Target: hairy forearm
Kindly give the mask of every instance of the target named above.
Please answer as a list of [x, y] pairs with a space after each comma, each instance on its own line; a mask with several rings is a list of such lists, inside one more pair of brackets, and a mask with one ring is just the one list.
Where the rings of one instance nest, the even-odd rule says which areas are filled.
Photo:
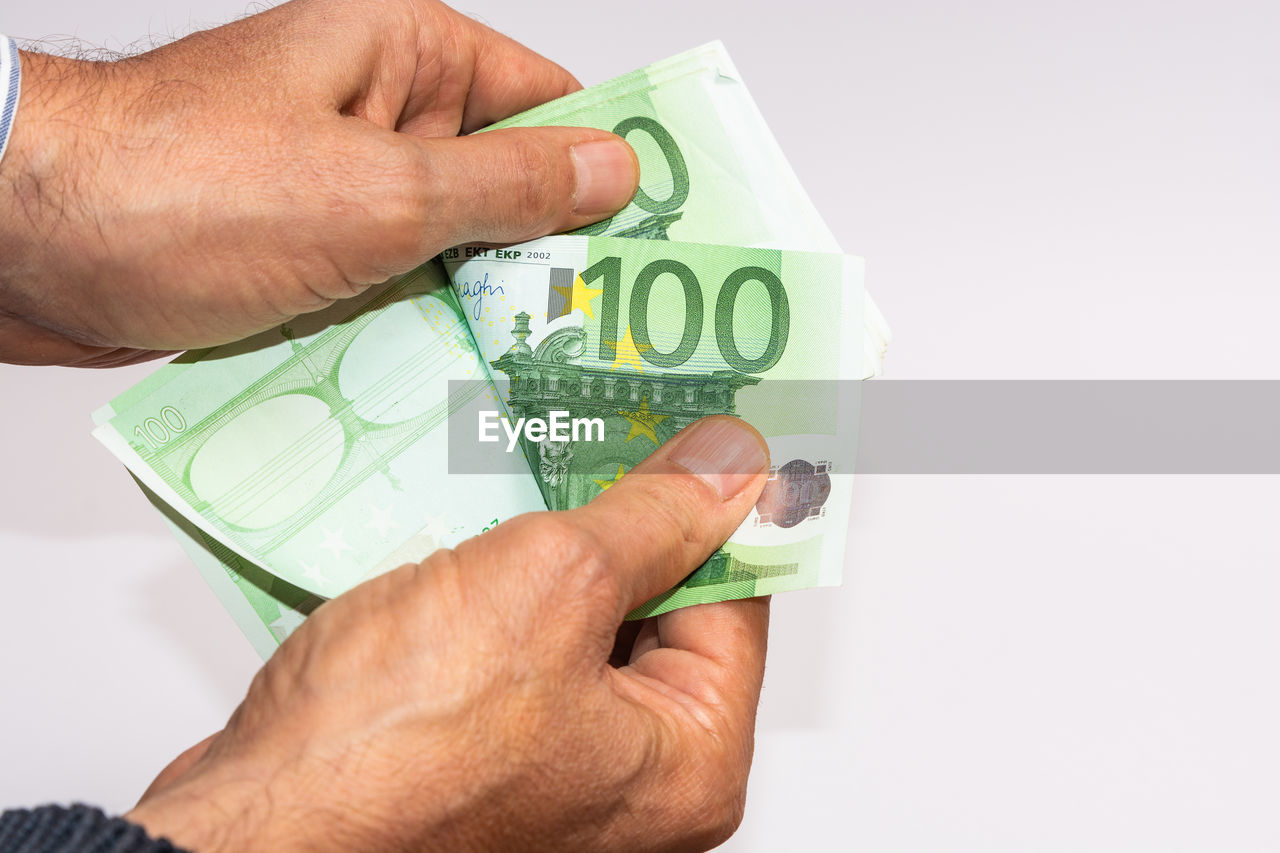
[[6, 260], [0, 276], [6, 287], [4, 296], [17, 284], [39, 273], [35, 260], [51, 242], [56, 242], [56, 226], [67, 214], [68, 191], [75, 181], [73, 167], [78, 156], [88, 155], [80, 139], [91, 119], [90, 93], [86, 86], [96, 64], [25, 51], [21, 52], [23, 89], [7, 154], [0, 164], [0, 205], [7, 214], [0, 219], [0, 248]]
[[84, 259], [81, 241], [92, 224], [79, 186], [92, 172], [92, 162], [102, 155], [91, 142], [100, 133], [100, 106], [106, 92], [112, 65], [21, 51], [23, 89], [7, 151], [0, 165], [0, 288], [0, 326], [6, 333], [0, 340], [0, 360], [41, 362], [48, 355], [64, 361], [69, 347], [96, 350], [91, 341], [66, 342], [69, 330], [57, 318], [76, 315], [77, 311], [66, 312], [72, 296], [63, 289], [46, 286], [58, 270], [75, 269]]
[[130, 194], [106, 163], [134, 145], [127, 139], [127, 115], [136, 99], [120, 61], [90, 61], [25, 51], [20, 53], [23, 78], [22, 94], [7, 152], [0, 164], [0, 362], [108, 367], [162, 355], [162, 350], [148, 352], [123, 349], [102, 329], [102, 318], [112, 313], [117, 300], [94, 286], [127, 252], [108, 219], [130, 208]]

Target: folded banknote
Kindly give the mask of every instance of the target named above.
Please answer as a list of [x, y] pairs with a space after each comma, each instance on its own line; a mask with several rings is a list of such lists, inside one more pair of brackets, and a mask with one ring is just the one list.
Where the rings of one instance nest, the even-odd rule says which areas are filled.
[[[715, 43], [536, 108], [496, 126], [567, 124], [605, 128], [625, 136], [641, 158], [641, 188], [632, 204], [613, 218], [575, 233], [500, 250], [464, 246], [365, 294], [237, 343], [184, 354], [97, 412], [95, 435], [127, 466], [255, 647], [266, 656], [320, 603], [371, 577], [531, 510], [576, 507], [609, 486], [680, 427], [708, 413], [744, 416], [767, 436], [775, 469], [762, 501], [721, 551], [680, 586], [636, 611], [638, 617], [686, 605], [840, 582], [857, 422], [846, 389], [877, 373], [890, 332], [864, 289], [861, 260], [844, 256], [791, 170], [722, 47]], [[601, 440], [532, 441], [470, 448], [485, 461], [474, 466], [457, 456], [459, 435], [476, 436], [475, 414], [493, 413], [495, 427], [559, 412], [601, 423]]]

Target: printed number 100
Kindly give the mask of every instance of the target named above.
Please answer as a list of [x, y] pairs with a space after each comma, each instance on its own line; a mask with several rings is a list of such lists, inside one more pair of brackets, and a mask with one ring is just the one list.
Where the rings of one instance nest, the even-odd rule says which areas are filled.
[[[657, 367], [672, 368], [685, 363], [696, 350], [702, 335], [705, 314], [702, 288], [697, 276], [687, 265], [673, 259], [657, 259], [645, 266], [636, 277], [630, 295], [627, 318], [632, 336], [641, 357]], [[784, 285], [775, 273], [762, 267], [748, 266], [732, 271], [720, 287], [715, 305], [714, 328], [717, 346], [723, 359], [732, 369], [749, 374], [761, 373], [770, 369], [779, 361], [785, 349], [789, 333], [789, 303]], [[648, 326], [649, 300], [655, 283], [661, 275], [673, 275], [683, 288], [685, 300], [684, 327], [680, 341], [674, 350], [664, 353], [653, 348]], [[758, 358], [748, 358], [742, 354], [735, 336], [734, 313], [740, 291], [746, 282], [760, 282], [767, 291], [770, 307], [770, 331], [768, 343]], [[620, 257], [605, 257], [583, 271], [580, 277], [585, 285], [603, 279], [603, 292], [599, 356], [602, 361], [613, 361], [618, 334], [622, 279], [622, 261]]]
[[184, 431], [187, 427], [187, 423], [178, 410], [171, 406], [164, 406], [159, 413], [159, 417], [147, 417], [141, 425], [135, 428], [135, 435], [147, 443], [150, 449], [154, 450], [166, 444], [176, 435]]

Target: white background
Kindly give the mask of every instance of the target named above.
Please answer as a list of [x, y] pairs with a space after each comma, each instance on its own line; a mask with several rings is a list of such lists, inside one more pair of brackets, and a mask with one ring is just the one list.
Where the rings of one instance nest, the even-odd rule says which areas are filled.
[[[869, 259], [869, 285], [897, 333], [887, 366], [893, 378], [1280, 378], [1280, 4], [1259, 2], [900, 0], [856, 3], [650, 0], [642, 4], [470, 0], [463, 8], [565, 65], [588, 85], [714, 38], [723, 38], [813, 198], [847, 248]], [[1274, 808], [1280, 800], [1280, 573], [1280, 478], [946, 478], [868, 477], [859, 481], [844, 588], [778, 596], [748, 816], [729, 850], [983, 851], [1072, 850], [1247, 851], [1280, 849]], [[122, 811], [173, 754], [221, 725], [244, 691], [258, 660], [117, 463], [90, 439], [88, 413], [152, 368], [99, 373], [0, 366], [0, 568], [0, 805], [84, 800]], [[237, 16], [244, 0], [41, 0], [0, 10], [0, 30], [25, 38], [67, 33], [112, 48]]]

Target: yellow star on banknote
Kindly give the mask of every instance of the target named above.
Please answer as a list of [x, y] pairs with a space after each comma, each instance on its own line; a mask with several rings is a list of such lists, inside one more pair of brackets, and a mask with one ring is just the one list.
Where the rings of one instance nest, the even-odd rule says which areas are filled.
[[625, 439], [626, 443], [639, 436], [644, 436], [648, 438], [656, 445], [660, 444], [656, 431], [656, 427], [670, 416], [655, 414], [651, 412], [646, 396], [642, 398], [637, 411], [631, 412], [619, 410], [618, 414], [626, 418], [631, 424], [629, 432]]
[[654, 348], [649, 344], [637, 344], [634, 340], [629, 324], [623, 338], [615, 341], [605, 341], [606, 344], [614, 348], [615, 356], [614, 362], [610, 365], [610, 371], [617, 369], [623, 365], [629, 365], [639, 372], [644, 372], [641, 352]]
[[587, 286], [580, 275], [577, 275], [572, 285], [552, 285], [552, 289], [560, 293], [566, 300], [565, 314], [574, 308], [581, 308], [588, 317], [594, 318], [593, 308], [591, 302], [603, 293], [603, 288], [599, 289], [591, 288]]
[[606, 490], [619, 481], [625, 475], [625, 469], [623, 464], [619, 463], [616, 475], [611, 479], [607, 478], [601, 479], [595, 479], [594, 481], [602, 490]]

